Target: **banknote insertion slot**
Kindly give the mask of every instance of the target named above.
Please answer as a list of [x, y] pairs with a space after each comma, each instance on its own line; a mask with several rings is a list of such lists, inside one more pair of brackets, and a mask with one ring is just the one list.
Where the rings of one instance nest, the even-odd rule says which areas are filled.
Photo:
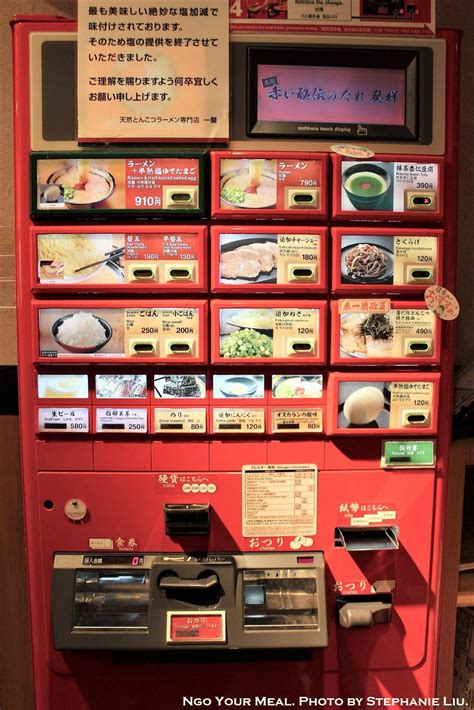
[[165, 526], [166, 534], [170, 536], [193, 535], [210, 535], [210, 504], [176, 504], [166, 503], [164, 506]]
[[244, 630], [251, 631], [272, 629], [318, 628], [320, 622], [318, 603], [318, 585], [316, 571], [309, 569], [287, 569], [281, 568], [244, 571], [243, 579], [244, 595]]
[[342, 548], [352, 552], [361, 551], [386, 550], [399, 548], [398, 532], [399, 532], [398, 526], [383, 526], [378, 527], [359, 527], [355, 528], [339, 527], [335, 528], [335, 546]]
[[198, 193], [196, 187], [177, 188], [175, 187], [164, 187], [164, 204], [165, 208], [184, 207], [188, 208], [190, 207], [197, 208], [197, 197]]
[[286, 193], [286, 204], [288, 208], [306, 208], [319, 209], [319, 189], [317, 188], [308, 189], [294, 188], [287, 188]]
[[427, 410], [418, 410], [414, 411], [404, 411], [402, 419], [402, 427], [414, 427], [416, 426], [423, 427], [429, 426], [430, 418], [430, 412]]
[[336, 608], [337, 620], [340, 626], [347, 629], [356, 628], [370, 628], [377, 624], [386, 624], [391, 622], [392, 616], [392, 595], [388, 593], [386, 594], [358, 595], [340, 595], [336, 597]]
[[148, 627], [148, 612], [150, 592], [149, 571], [116, 570], [105, 569], [103, 570], [76, 570], [73, 609], [73, 630], [77, 632], [88, 629], [107, 631], [118, 628], [129, 631], [146, 631]]

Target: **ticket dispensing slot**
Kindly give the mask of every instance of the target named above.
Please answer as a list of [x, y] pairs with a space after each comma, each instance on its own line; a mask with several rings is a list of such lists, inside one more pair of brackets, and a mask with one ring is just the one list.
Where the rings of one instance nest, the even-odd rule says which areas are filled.
[[337, 621], [339, 625], [347, 629], [354, 628], [368, 628], [372, 627], [376, 624], [386, 624], [391, 622], [392, 616], [392, 594], [373, 594], [371, 595], [341, 595], [336, 597], [336, 609]]
[[166, 503], [164, 506], [165, 528], [166, 534], [171, 537], [185, 535], [210, 535], [210, 504], [174, 504]]
[[187, 207], [187, 208], [192, 207], [196, 208], [198, 205], [198, 187], [184, 187], [180, 188], [178, 187], [170, 186], [168, 187], [164, 187], [163, 194], [164, 192], [164, 207], [168, 209]]
[[337, 527], [335, 530], [335, 547], [342, 547], [350, 552], [382, 550], [393, 550], [399, 548], [399, 544], [398, 535], [399, 531], [398, 526], [385, 526], [383, 527], [365, 527], [355, 528]]

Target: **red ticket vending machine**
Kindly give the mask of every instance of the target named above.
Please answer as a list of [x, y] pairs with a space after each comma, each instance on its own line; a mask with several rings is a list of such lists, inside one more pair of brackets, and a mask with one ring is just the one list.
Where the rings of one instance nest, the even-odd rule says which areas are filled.
[[[458, 118], [459, 35], [452, 31], [406, 36], [278, 32], [286, 12], [270, 2], [277, 24], [255, 36], [240, 31], [231, 37], [231, 140], [223, 147], [102, 146], [85, 150], [77, 142], [75, 105], [77, 24], [44, 16], [14, 20], [16, 217], [22, 465], [36, 705], [38, 710], [183, 707], [183, 698], [217, 707], [215, 696], [241, 699], [282, 699], [301, 707], [331, 698], [393, 698], [392, 707], [404, 706], [398, 698], [430, 698], [436, 695], [440, 576], [446, 503], [453, 354], [453, 325], [434, 314], [423, 300], [426, 286], [455, 286]], [[427, 2], [361, 4], [360, 17], [425, 18]]]

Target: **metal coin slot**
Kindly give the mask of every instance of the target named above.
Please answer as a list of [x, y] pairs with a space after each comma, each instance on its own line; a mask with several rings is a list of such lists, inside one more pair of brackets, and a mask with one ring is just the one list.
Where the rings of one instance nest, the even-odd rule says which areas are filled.
[[314, 200], [314, 196], [309, 194], [295, 194], [293, 197], [293, 201], [296, 203], [312, 203]]
[[170, 196], [170, 200], [175, 203], [187, 203], [191, 201], [192, 201], [192, 196], [188, 193], [172, 193]]
[[171, 267], [167, 269], [167, 276], [166, 281], [180, 280], [179, 281], [191, 280], [193, 275], [193, 270], [190, 268]]
[[181, 208], [186, 209], [193, 208], [197, 208], [197, 187], [188, 187], [180, 189], [175, 186], [169, 186], [164, 188], [164, 207], [169, 209], [176, 208]]
[[172, 504], [166, 503], [164, 506], [165, 526], [166, 534], [170, 536], [177, 535], [210, 535], [210, 508], [209, 504]]
[[192, 351], [192, 345], [188, 342], [170, 342], [167, 347], [168, 352], [172, 354], [190, 354]]
[[398, 526], [392, 527], [388, 527], [365, 527], [355, 528], [337, 527], [335, 530], [335, 546], [346, 549], [348, 551], [365, 551], [399, 549], [398, 530]]
[[435, 211], [437, 207], [437, 195], [436, 191], [420, 191], [406, 190], [404, 194], [405, 200], [405, 210], [418, 210]]
[[426, 282], [433, 282], [433, 269], [420, 269], [414, 268], [409, 271], [409, 275], [408, 280], [411, 282], [421, 281]]
[[427, 426], [429, 421], [429, 414], [422, 412], [415, 413], [404, 413], [403, 426], [417, 426], [415, 425], [422, 426]]
[[414, 342], [410, 343], [409, 348], [412, 352], [421, 352], [425, 353], [429, 351], [430, 349], [430, 344], [425, 342]]
[[298, 354], [303, 353], [313, 353], [315, 349], [315, 342], [313, 338], [308, 340], [290, 340], [288, 344], [288, 353], [290, 354], [294, 353]]
[[149, 341], [134, 341], [131, 346], [132, 352], [136, 354], [141, 354], [145, 353], [147, 354], [151, 353], [155, 353], [156, 349], [156, 343]]
[[290, 278], [293, 280], [310, 280], [308, 279], [314, 280], [315, 275], [315, 271], [313, 267], [296, 266], [290, 269]]
[[133, 278], [136, 280], [153, 280], [154, 278], [154, 273], [152, 269], [136, 268], [137, 269], [133, 269], [132, 274], [133, 272]]
[[290, 209], [306, 208], [317, 209], [319, 208], [319, 188], [310, 188], [306, 189], [300, 188], [286, 188], [286, 207]]

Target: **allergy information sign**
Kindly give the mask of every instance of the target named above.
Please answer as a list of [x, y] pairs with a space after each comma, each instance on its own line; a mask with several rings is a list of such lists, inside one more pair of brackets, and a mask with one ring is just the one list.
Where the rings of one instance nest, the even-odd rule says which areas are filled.
[[229, 94], [229, 16], [227, 3], [219, 0], [180, 0], [179, 4], [170, 0], [123, 0], [118, 4], [113, 0], [81, 0], [78, 4], [78, 130], [80, 142], [175, 141], [224, 141], [228, 139]]

